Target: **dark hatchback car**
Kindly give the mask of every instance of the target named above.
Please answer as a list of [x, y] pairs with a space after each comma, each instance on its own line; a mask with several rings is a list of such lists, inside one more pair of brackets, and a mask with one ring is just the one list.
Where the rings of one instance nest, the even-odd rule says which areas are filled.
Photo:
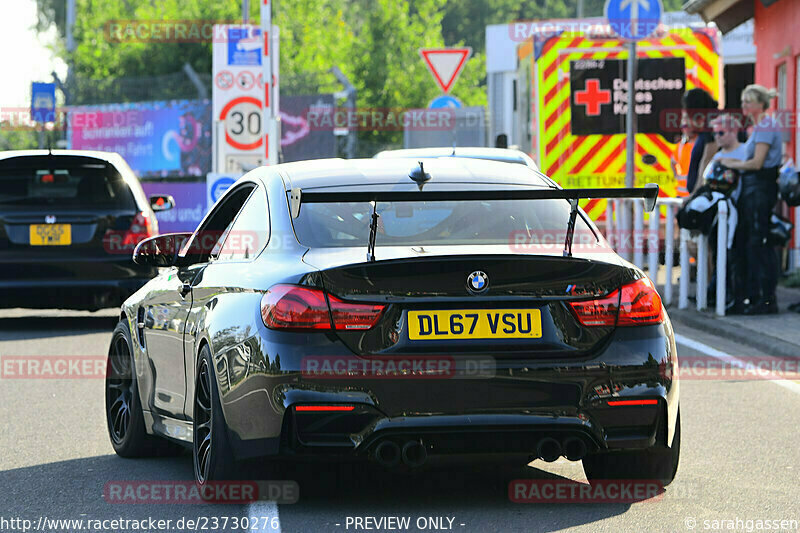
[[2, 307], [95, 309], [117, 306], [156, 274], [157, 268], [134, 264], [130, 254], [138, 242], [158, 234], [158, 226], [154, 211], [172, 208], [174, 202], [170, 196], [155, 196], [148, 200], [132, 170], [118, 154], [98, 152], [57, 150], [51, 151], [0, 151], [0, 287]]
[[[124, 457], [164, 454], [184, 445], [192, 450], [196, 480], [201, 484], [230, 476], [243, 459], [288, 460], [368, 458], [389, 467], [416, 468], [437, 454], [499, 453], [554, 461], [561, 456], [582, 461], [589, 480], [645, 478], [670, 483], [677, 469], [680, 441], [676, 348], [671, 325], [655, 287], [640, 269], [618, 257], [578, 209], [577, 198], [595, 194], [641, 194], [654, 204], [657, 189], [567, 191], [523, 165], [450, 158], [425, 161], [423, 172], [409, 160], [326, 160], [292, 163], [254, 170], [235, 183], [211, 210], [194, 234], [164, 235], [141, 243], [133, 255], [138, 262], [167, 267], [123, 305], [110, 347], [106, 395], [108, 429], [115, 452]], [[547, 246], [521, 249], [518, 238], [549, 234], [556, 236]], [[568, 235], [582, 236], [570, 245]]]

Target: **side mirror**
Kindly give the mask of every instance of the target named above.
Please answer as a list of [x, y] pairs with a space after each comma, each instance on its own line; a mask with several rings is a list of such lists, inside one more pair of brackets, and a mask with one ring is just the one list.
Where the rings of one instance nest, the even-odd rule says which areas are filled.
[[172, 195], [151, 195], [149, 198], [149, 202], [151, 207], [154, 212], [157, 212], [169, 210], [175, 207], [175, 201]]
[[178, 260], [178, 254], [192, 234], [190, 233], [172, 233], [149, 238], [140, 242], [133, 251], [133, 260], [135, 264], [159, 267], [167, 267], [175, 265]]

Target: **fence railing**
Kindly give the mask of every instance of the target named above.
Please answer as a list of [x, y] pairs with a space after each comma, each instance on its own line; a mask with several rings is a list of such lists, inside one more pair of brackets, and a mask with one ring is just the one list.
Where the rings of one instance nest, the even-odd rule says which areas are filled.
[[[642, 268], [646, 267], [653, 282], [657, 283], [663, 234], [663, 245], [665, 272], [662, 296], [665, 305], [672, 305], [674, 297], [673, 278], [676, 217], [683, 200], [679, 198], [658, 198], [656, 210], [649, 215], [647, 240], [640, 238], [644, 233], [644, 204], [642, 199], [615, 199], [607, 203], [606, 218], [606, 231], [608, 240], [625, 243], [647, 241], [647, 265], [644, 260], [644, 250], [642, 246], [624, 246], [617, 251], [621, 256]], [[695, 295], [697, 310], [704, 310], [707, 306], [709, 263], [708, 237], [702, 234], [693, 239], [689, 230], [679, 229], [679, 266], [678, 309], [689, 308], [690, 276], [691, 268], [689, 242], [695, 239], [697, 246]], [[718, 203], [716, 257], [716, 292], [715, 313], [724, 317], [726, 308], [726, 290], [728, 235], [728, 213], [727, 202], [722, 201]], [[795, 233], [795, 254], [799, 253], [800, 241]], [[660, 216], [662, 206], [665, 212], [665, 218]], [[800, 255], [796, 255], [796, 264], [800, 264]], [[615, 232], [617, 239], [611, 239], [611, 232]], [[631, 234], [637, 238], [620, 238]], [[632, 216], [632, 225], [627, 219]]]
[[[615, 247], [618, 254], [641, 268], [646, 268], [653, 282], [657, 284], [660, 260], [659, 255], [663, 250], [665, 277], [661, 293], [664, 304], [670, 306], [674, 301], [674, 286], [673, 273], [676, 229], [678, 233], [677, 245], [679, 253], [678, 309], [689, 308], [691, 287], [691, 262], [690, 243], [696, 243], [696, 278], [694, 287], [697, 310], [704, 310], [712, 303], [717, 316], [725, 316], [727, 295], [728, 227], [728, 204], [724, 201], [719, 201], [716, 223], [716, 255], [710, 254], [708, 235], [691, 236], [691, 231], [677, 228], [677, 213], [684, 200], [680, 198], [658, 198], [656, 210], [650, 214], [647, 224], [647, 257], [645, 262], [645, 251], [642, 246], [629, 246]], [[629, 236], [637, 236], [642, 242], [645, 224], [643, 199], [625, 199], [608, 200], [606, 210], [606, 237], [612, 243], [630, 243], [635, 240]], [[791, 208], [792, 217], [796, 224], [787, 257], [789, 271], [800, 271], [800, 227], [796, 226], [800, 218], [800, 206]], [[707, 295], [709, 284], [709, 262], [715, 256], [715, 302], [708, 302]]]

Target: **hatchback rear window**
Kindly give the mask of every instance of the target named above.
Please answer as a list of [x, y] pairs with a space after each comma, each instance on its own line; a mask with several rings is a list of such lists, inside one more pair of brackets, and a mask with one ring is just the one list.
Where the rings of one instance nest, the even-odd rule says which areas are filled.
[[95, 163], [70, 164], [69, 158], [36, 158], [29, 163], [23, 158], [16, 158], [12, 163], [0, 166], [0, 205], [76, 207], [80, 208], [101, 207], [125, 209], [135, 208], [135, 203], [132, 193], [120, 174], [113, 167], [101, 162]]
[[[492, 201], [382, 202], [377, 203], [377, 212], [380, 216], [376, 241], [376, 246], [465, 245], [506, 245], [520, 243], [563, 245], [569, 216], [569, 203], [564, 200], [498, 200]], [[323, 203], [303, 204], [298, 217], [294, 221], [294, 228], [299, 242], [308, 247], [340, 247], [367, 246], [372, 205], [367, 202]], [[579, 216], [576, 221], [575, 234], [595, 242], [594, 232]]]

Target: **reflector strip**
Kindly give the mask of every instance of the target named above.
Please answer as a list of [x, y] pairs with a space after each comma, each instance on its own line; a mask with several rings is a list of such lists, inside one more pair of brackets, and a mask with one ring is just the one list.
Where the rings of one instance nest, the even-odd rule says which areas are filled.
[[303, 405], [294, 407], [296, 411], [350, 411], [354, 410], [355, 406], [333, 405]]
[[609, 401], [606, 403], [610, 406], [629, 406], [652, 405], [657, 405], [658, 400], [653, 399], [651, 400], [631, 400]]

